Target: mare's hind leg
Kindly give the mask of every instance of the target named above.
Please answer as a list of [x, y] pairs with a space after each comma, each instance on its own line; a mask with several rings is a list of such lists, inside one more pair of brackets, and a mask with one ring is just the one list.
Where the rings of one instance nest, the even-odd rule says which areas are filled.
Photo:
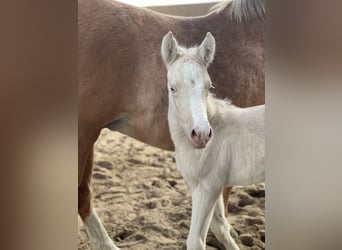
[[226, 187], [223, 189], [223, 193], [224, 207], [225, 217], [229, 216], [228, 215], [228, 202], [229, 198], [232, 188], [233, 187]]
[[[223, 193], [224, 209], [225, 216], [227, 219], [228, 215], [228, 206], [229, 198], [231, 191], [233, 187], [226, 187], [223, 189]], [[238, 234], [232, 226], [230, 228], [230, 232], [234, 238], [238, 238]]]
[[224, 205], [224, 201], [222, 197], [219, 197], [216, 202], [210, 227], [211, 230], [214, 234], [217, 239], [224, 245], [226, 249], [233, 250], [238, 250], [239, 248], [230, 234], [230, 226], [225, 217]]
[[80, 181], [78, 189], [78, 210], [79, 214], [83, 221], [85, 225], [90, 239], [92, 243], [95, 250], [120, 250], [113, 243], [106, 231], [97, 215], [95, 210], [92, 206], [91, 198], [91, 184], [93, 164], [93, 148], [89, 153], [87, 157], [83, 171], [81, 174]]

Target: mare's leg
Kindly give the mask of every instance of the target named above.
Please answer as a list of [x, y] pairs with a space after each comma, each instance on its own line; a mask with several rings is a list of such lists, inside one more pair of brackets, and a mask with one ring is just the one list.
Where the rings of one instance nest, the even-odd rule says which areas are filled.
[[225, 217], [224, 204], [222, 197], [219, 197], [216, 202], [210, 227], [211, 230], [214, 234], [217, 239], [224, 245], [226, 249], [233, 250], [238, 250], [239, 248], [230, 234], [230, 226]]
[[220, 189], [214, 190], [207, 190], [200, 185], [192, 192], [192, 212], [190, 230], [189, 235], [187, 241], [187, 250], [204, 250], [205, 248], [206, 237], [208, 232], [210, 223], [212, 216], [216, 200], [220, 197]]
[[[228, 206], [229, 198], [231, 191], [233, 187], [224, 187], [223, 192], [223, 200], [224, 208], [224, 212], [226, 219], [228, 216]], [[230, 233], [234, 236], [232, 237], [238, 238], [238, 234], [232, 226], [230, 226]]]
[[83, 168], [79, 168], [79, 175], [78, 196], [78, 210], [79, 214], [82, 219], [86, 217], [90, 214], [91, 210], [92, 203], [91, 202], [91, 191], [92, 191], [91, 187], [91, 183], [93, 164], [93, 149], [91, 149], [86, 158], [86, 160], [84, 163]]
[[93, 168], [93, 145], [99, 133], [95, 133], [93, 137], [88, 133], [85, 137], [82, 131], [86, 131], [79, 126], [79, 152], [78, 191], [78, 212], [80, 216], [83, 221], [86, 228], [94, 249], [99, 250], [118, 250], [108, 235], [96, 213], [96, 212], [92, 206], [91, 198], [91, 184]]

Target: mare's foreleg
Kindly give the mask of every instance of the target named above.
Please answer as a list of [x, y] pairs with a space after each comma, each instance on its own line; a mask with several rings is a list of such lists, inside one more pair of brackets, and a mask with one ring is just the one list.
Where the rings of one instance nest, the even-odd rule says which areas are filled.
[[209, 229], [210, 221], [211, 221], [215, 204], [220, 195], [220, 189], [213, 189], [209, 190], [199, 185], [194, 190], [192, 194], [192, 212], [190, 230], [189, 235], [187, 241], [187, 250], [204, 250], [205, 248], [206, 237]]
[[92, 206], [91, 198], [91, 183], [93, 164], [93, 148], [89, 153], [86, 160], [85, 165], [83, 165], [84, 169], [80, 170], [80, 178], [78, 190], [78, 210], [79, 214], [83, 221], [87, 230], [88, 235], [95, 250], [120, 250], [113, 243], [102, 224], [95, 210]]
[[231, 226], [230, 226], [225, 217], [224, 202], [223, 198], [219, 197], [216, 202], [210, 226], [211, 231], [212, 231], [217, 239], [224, 245], [226, 249], [233, 250], [239, 250], [239, 248], [232, 237], [230, 233]]

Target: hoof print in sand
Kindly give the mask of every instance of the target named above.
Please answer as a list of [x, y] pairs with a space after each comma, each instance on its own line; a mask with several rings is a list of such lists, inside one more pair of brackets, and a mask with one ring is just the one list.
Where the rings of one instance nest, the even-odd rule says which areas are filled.
[[242, 234], [241, 236], [240, 234], [240, 239], [241, 243], [245, 245], [246, 246], [251, 246], [249, 247], [253, 246], [254, 242], [254, 240], [252, 236], [253, 235], [247, 234]]
[[104, 168], [108, 170], [112, 170], [113, 168], [113, 164], [107, 161], [99, 161], [94, 164], [100, 167], [103, 168]]

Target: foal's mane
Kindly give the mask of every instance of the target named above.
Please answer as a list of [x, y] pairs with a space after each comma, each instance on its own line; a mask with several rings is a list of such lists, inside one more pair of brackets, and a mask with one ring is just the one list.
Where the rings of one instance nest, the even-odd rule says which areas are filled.
[[211, 8], [211, 12], [219, 13], [224, 11], [228, 13], [226, 14], [238, 22], [246, 21], [253, 17], [255, 17], [261, 20], [265, 20], [266, 15], [265, 12], [265, 0], [226, 0], [217, 4]]
[[213, 103], [218, 106], [222, 107], [226, 107], [228, 105], [233, 105], [231, 100], [228, 98], [221, 99], [217, 98], [215, 94], [211, 92], [209, 94], [209, 101]]
[[231, 100], [227, 98], [223, 99], [220, 99], [216, 97], [214, 93], [209, 93], [208, 99], [211, 111], [215, 111], [215, 113], [224, 113], [227, 108], [231, 108], [236, 106], [232, 104]]

